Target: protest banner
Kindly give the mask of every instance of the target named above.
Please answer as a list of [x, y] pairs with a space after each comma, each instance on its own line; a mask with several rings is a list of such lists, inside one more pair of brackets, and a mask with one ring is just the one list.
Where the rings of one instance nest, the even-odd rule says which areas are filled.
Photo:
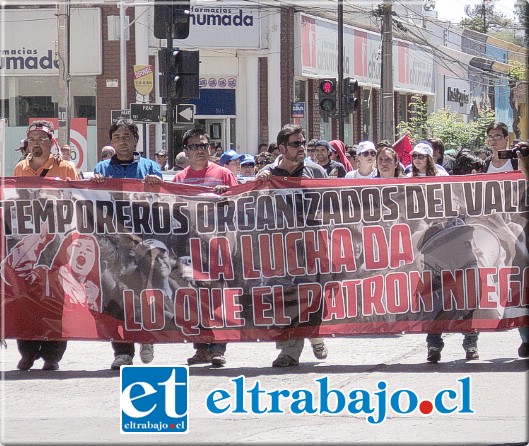
[[58, 181], [35, 178], [5, 178], [0, 201], [2, 303], [5, 338], [38, 339], [107, 339], [146, 342], [201, 342], [275, 340], [296, 337], [319, 337], [410, 332], [455, 332], [477, 330], [500, 330], [529, 324], [529, 259], [527, 248], [529, 205], [527, 183], [518, 172], [480, 176], [358, 180], [318, 180], [273, 178], [270, 182], [248, 182], [218, 196], [211, 189], [165, 182], [155, 187], [134, 179], [112, 180], [96, 185], [90, 181]]

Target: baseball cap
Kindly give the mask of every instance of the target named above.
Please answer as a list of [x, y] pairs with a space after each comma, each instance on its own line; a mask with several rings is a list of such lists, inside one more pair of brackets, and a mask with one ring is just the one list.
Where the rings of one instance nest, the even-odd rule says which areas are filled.
[[158, 240], [154, 239], [147, 239], [138, 244], [135, 248], [135, 252], [136, 256], [140, 257], [144, 256], [148, 252], [154, 249], [158, 249], [168, 251], [167, 246], [162, 242]]
[[325, 147], [330, 151], [334, 153], [336, 153], [336, 150], [325, 140], [316, 140], [314, 146], [314, 147], [321, 146]]
[[14, 151], [25, 151], [23, 150], [27, 149], [28, 144], [27, 139], [22, 139], [21, 141], [20, 139], [19, 147]]
[[425, 155], [433, 156], [433, 150], [430, 144], [429, 144], [425, 142], [419, 142], [418, 144], [414, 146], [413, 151], [412, 149], [411, 154], [415, 153]]
[[250, 164], [255, 164], [255, 160], [254, 156], [253, 156], [249, 154], [245, 154], [243, 159], [241, 161], [241, 165]]
[[160, 156], [167, 156], [167, 152], [164, 150], [160, 150], [156, 152], [155, 155]]
[[42, 131], [46, 133], [50, 139], [53, 139], [54, 135], [53, 124], [51, 123], [35, 122], [31, 124], [30, 124], [26, 133], [27, 135], [32, 131]]
[[359, 155], [364, 152], [369, 151], [376, 151], [376, 149], [374, 143], [370, 141], [363, 141], [358, 144], [357, 153], [357, 155]]
[[219, 163], [222, 167], [223, 166], [229, 162], [234, 160], [239, 159], [242, 161], [244, 159], [245, 155], [240, 155], [234, 150], [230, 149], [222, 154], [220, 158]]

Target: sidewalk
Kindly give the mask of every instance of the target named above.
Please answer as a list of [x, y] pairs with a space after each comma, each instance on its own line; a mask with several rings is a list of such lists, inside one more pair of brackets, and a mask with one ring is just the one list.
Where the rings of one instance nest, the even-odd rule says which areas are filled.
[[[189, 434], [125, 435], [120, 433], [120, 373], [108, 370], [114, 356], [109, 342], [70, 342], [59, 372], [41, 372], [42, 359], [28, 373], [15, 370], [19, 357], [15, 340], [8, 340], [8, 349], [1, 350], [1, 368], [4, 372], [1, 394], [2, 444], [144, 444], [161, 443], [194, 444], [271, 443], [284, 444], [410, 444], [475, 444], [520, 443], [528, 441], [527, 421], [527, 382], [529, 361], [516, 357], [520, 340], [517, 330], [507, 332], [481, 333], [479, 343], [480, 361], [465, 362], [461, 334], [446, 334], [441, 363], [427, 364], [425, 335], [373, 336], [327, 339], [329, 357], [324, 361], [317, 361], [307, 340], [299, 368], [273, 369], [270, 364], [277, 355], [273, 342], [228, 344], [226, 368], [216, 369], [204, 366], [190, 366], [189, 389]], [[422, 415], [416, 411], [407, 415], [388, 413], [388, 418], [379, 425], [368, 424], [363, 414], [312, 415], [276, 414], [212, 414], [206, 409], [205, 400], [215, 388], [234, 389], [233, 379], [245, 375], [247, 390], [258, 380], [265, 390], [316, 388], [315, 380], [327, 376], [330, 386], [345, 393], [362, 388], [376, 393], [378, 381], [385, 380], [389, 389], [408, 388], [427, 399], [443, 388], [458, 389], [458, 379], [471, 376], [471, 402], [476, 414]], [[156, 344], [153, 365], [183, 365], [193, 351], [190, 344]], [[137, 347], [136, 364], [140, 364]]]

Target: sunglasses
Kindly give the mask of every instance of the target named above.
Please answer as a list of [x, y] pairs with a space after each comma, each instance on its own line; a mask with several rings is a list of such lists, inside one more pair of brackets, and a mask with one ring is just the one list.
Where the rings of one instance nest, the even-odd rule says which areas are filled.
[[241, 165], [241, 168], [246, 168], [244, 167], [253, 168], [255, 167], [255, 164], [250, 164], [249, 163]]
[[202, 144], [190, 144], [185, 146], [187, 149], [191, 151], [206, 150], [210, 147], [210, 144], [206, 143]]
[[269, 164], [265, 161], [259, 161], [255, 164], [260, 165], [266, 165]]
[[376, 151], [365, 151], [367, 152], [363, 152], [359, 155], [366, 157], [371, 156], [371, 157], [375, 157], [376, 155]]
[[426, 156], [427, 155], [421, 154], [413, 154], [412, 157], [412, 159], [416, 159], [423, 160]]
[[298, 141], [288, 142], [287, 145], [288, 146], [296, 148], [298, 148], [302, 146], [305, 146], [307, 142], [306, 140], [300, 140]]
[[29, 144], [35, 144], [39, 143], [42, 144], [47, 142], [51, 142], [51, 140], [47, 137], [40, 137], [36, 138], [28, 137], [27, 140]]

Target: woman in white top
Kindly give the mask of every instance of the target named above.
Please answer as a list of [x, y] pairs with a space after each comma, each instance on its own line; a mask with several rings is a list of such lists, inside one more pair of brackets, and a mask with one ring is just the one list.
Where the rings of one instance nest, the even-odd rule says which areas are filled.
[[406, 176], [411, 177], [436, 176], [448, 176], [447, 172], [437, 168], [433, 156], [433, 149], [427, 142], [420, 142], [415, 146], [411, 152], [412, 158], [412, 171]]
[[349, 172], [348, 171], [344, 178], [353, 178], [357, 179], [366, 178], [373, 178], [374, 174], [376, 173], [375, 168], [376, 164], [375, 162], [377, 153], [375, 147], [373, 143], [369, 141], [363, 141], [358, 144], [357, 155], [357, 169]]

